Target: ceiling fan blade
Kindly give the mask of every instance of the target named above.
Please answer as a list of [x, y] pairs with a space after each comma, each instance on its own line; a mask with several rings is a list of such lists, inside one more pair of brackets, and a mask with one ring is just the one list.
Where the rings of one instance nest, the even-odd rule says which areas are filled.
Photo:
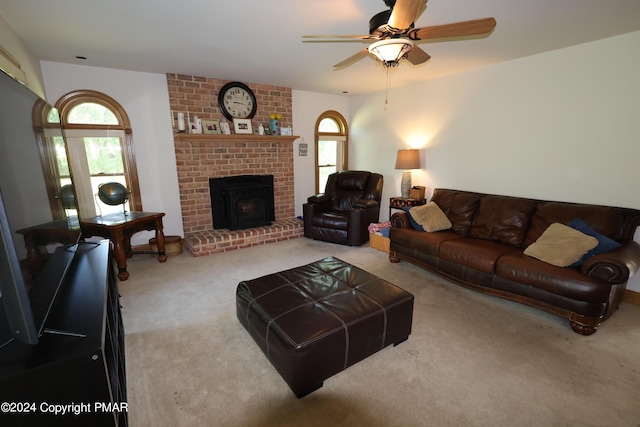
[[367, 56], [369, 52], [367, 48], [364, 48], [353, 55], [338, 63], [333, 66], [334, 70], [344, 68], [362, 59]]
[[418, 11], [416, 16], [414, 20], [414, 22], [424, 13], [427, 8], [427, 1], [429, 0], [425, 0], [423, 5], [422, 5]]
[[419, 28], [411, 30], [406, 34], [413, 40], [423, 40], [447, 38], [481, 35], [490, 33], [496, 27], [496, 19], [492, 18], [486, 18], [428, 27]]
[[393, 28], [402, 30], [410, 28], [411, 25], [417, 18], [426, 6], [426, 0], [396, 0], [395, 4], [388, 22], [388, 25]]
[[414, 65], [418, 65], [423, 63], [427, 61], [431, 58], [430, 55], [418, 46], [414, 44], [414, 46], [406, 55], [407, 60]]

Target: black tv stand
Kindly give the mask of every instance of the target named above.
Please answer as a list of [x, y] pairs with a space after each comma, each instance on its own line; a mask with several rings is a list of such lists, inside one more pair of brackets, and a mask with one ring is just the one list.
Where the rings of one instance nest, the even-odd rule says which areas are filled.
[[[92, 245], [79, 245], [48, 315], [45, 327], [37, 345], [26, 345], [14, 340], [0, 350], [0, 400], [14, 406], [0, 412], [0, 425], [23, 426], [88, 426], [128, 426], [125, 365], [124, 332], [115, 277], [115, 271], [109, 248], [109, 242], [105, 241], [96, 247]], [[53, 414], [54, 408], [66, 408], [67, 414]]]

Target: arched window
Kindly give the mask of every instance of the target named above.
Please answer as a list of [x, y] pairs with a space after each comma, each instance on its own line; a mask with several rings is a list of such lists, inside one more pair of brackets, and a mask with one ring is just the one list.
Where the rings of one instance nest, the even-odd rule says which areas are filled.
[[343, 170], [348, 169], [348, 129], [346, 121], [342, 115], [336, 111], [326, 111], [317, 119], [315, 131], [316, 187], [316, 193], [320, 193], [324, 191], [326, 185], [327, 177], [332, 173]]
[[129, 199], [125, 206], [126, 210], [142, 211], [142, 206], [130, 123], [127, 114], [117, 101], [99, 92], [87, 90], [78, 90], [62, 96], [55, 105], [59, 115], [66, 142], [64, 149], [56, 144], [56, 149], [49, 155], [55, 155], [55, 161], [49, 162], [57, 165], [56, 185], [61, 186], [72, 181], [75, 191], [77, 210], [81, 218], [122, 211], [123, 206], [111, 206], [104, 204], [96, 197], [99, 185], [106, 182], [120, 182], [130, 191]]

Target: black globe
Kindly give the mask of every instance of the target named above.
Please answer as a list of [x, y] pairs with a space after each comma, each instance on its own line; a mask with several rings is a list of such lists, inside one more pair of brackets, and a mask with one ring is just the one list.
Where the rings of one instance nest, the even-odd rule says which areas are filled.
[[104, 203], [108, 205], [117, 205], [125, 203], [128, 200], [129, 192], [126, 187], [121, 184], [117, 182], [110, 182], [99, 185], [98, 190], [98, 196], [100, 200]]
[[63, 209], [76, 209], [75, 194], [74, 196], [73, 185], [69, 184], [62, 187], [59, 192], [58, 197]]

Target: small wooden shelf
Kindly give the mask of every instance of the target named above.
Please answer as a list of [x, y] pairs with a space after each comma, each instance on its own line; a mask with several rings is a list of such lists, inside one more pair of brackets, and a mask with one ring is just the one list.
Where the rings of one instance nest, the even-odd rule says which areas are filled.
[[287, 143], [291, 143], [300, 137], [298, 136], [275, 136], [267, 135], [245, 134], [200, 134], [178, 133], [174, 133], [174, 141], [186, 142], [190, 141], [197, 142], [266, 142]]

